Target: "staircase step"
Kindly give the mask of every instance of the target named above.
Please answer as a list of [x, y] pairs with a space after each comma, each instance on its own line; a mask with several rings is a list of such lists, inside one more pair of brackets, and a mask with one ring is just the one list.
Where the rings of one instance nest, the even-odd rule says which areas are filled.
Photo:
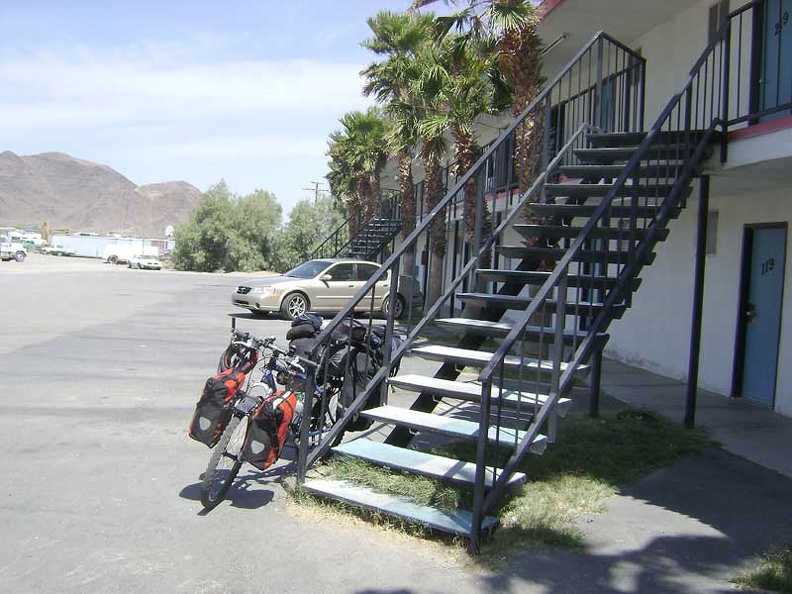
[[[313, 494], [341, 501], [348, 504], [393, 516], [438, 530], [468, 538], [472, 535], [472, 512], [465, 510], [448, 511], [419, 505], [406, 498], [376, 492], [368, 488], [355, 485], [349, 482], [325, 479], [313, 479], [305, 482], [302, 487]], [[490, 531], [498, 525], [500, 519], [490, 516], [483, 517], [482, 527], [483, 531]]]
[[[512, 228], [525, 237], [562, 238], [575, 238], [580, 235], [584, 227], [572, 226], [531, 224], [515, 224]], [[647, 232], [639, 229], [632, 232], [626, 229], [620, 229], [616, 227], [595, 227], [590, 234], [591, 239], [601, 239], [628, 240], [632, 234], [636, 240], [642, 239]], [[658, 231], [656, 238], [661, 241], [667, 238], [669, 231], [666, 227]]]
[[[452, 363], [460, 365], [482, 368], [488, 364], [493, 357], [494, 353], [488, 351], [465, 349], [440, 345], [429, 345], [412, 348], [411, 353], [426, 359]], [[529, 371], [538, 370], [549, 373], [553, 370], [552, 361], [510, 355], [505, 357], [503, 362], [506, 368], [525, 370]], [[589, 365], [580, 365], [576, 371], [582, 375], [589, 370]], [[567, 362], [561, 362], [560, 366], [561, 372], [565, 371], [568, 366]]]
[[[637, 146], [628, 146], [626, 147], [606, 147], [575, 149], [574, 154], [582, 163], [593, 164], [627, 163], [635, 153]], [[650, 147], [644, 155], [644, 160], [680, 160], [689, 158], [692, 154], [694, 148], [679, 144], [655, 144]]]
[[[509, 322], [493, 322], [479, 319], [457, 318], [444, 318], [435, 320], [436, 324], [451, 331], [462, 334], [466, 333], [497, 338], [505, 338], [513, 328], [513, 324]], [[543, 340], [554, 340], [555, 329], [551, 327], [544, 327], [529, 325], [524, 330], [522, 335], [527, 338], [536, 338], [543, 337]], [[563, 341], [568, 344], [582, 341], [587, 336], [587, 331], [565, 328], [562, 333]]]
[[[477, 273], [478, 277], [488, 281], [520, 283], [527, 285], [541, 285], [549, 278], [552, 273], [543, 271], [528, 271], [504, 269], [479, 269]], [[618, 278], [599, 276], [570, 274], [567, 278], [568, 287], [595, 289], [611, 289], [619, 282]], [[639, 277], [630, 280], [630, 289], [634, 291], [639, 288], [641, 281]]]
[[[504, 257], [517, 259], [534, 258], [549, 261], [557, 261], [565, 254], [567, 250], [561, 248], [529, 247], [522, 245], [516, 246], [497, 246], [496, 251]], [[628, 252], [614, 251], [606, 251], [580, 250], [572, 260], [576, 262], [620, 263], [625, 264], [629, 258]], [[643, 264], [651, 264], [655, 257], [655, 252], [650, 252], [646, 258]]]
[[[578, 178], [591, 180], [608, 179], [615, 179], [619, 177], [624, 170], [624, 165], [569, 165], [560, 167], [559, 171], [566, 176], [572, 178]], [[675, 178], [680, 171], [684, 163], [680, 161], [663, 161], [659, 163], [655, 162], [643, 163], [639, 166], [637, 172], [640, 177], [647, 178]]]
[[[615, 184], [611, 183], [565, 183], [561, 184], [544, 184], [545, 195], [577, 198], [604, 197], [614, 188]], [[640, 183], [634, 185], [626, 184], [619, 187], [615, 192], [615, 196], [623, 198], [638, 197], [664, 198], [670, 194], [674, 185], [661, 183], [653, 184]]]
[[[332, 448], [333, 452], [362, 459], [377, 465], [403, 470], [416, 474], [467, 486], [472, 486], [475, 479], [476, 464], [432, 454], [390, 445], [365, 438], [357, 438]], [[526, 474], [516, 471], [508, 480], [509, 485], [523, 484], [526, 480]], [[491, 488], [494, 483], [492, 467], [488, 467], [485, 474], [485, 486]]]
[[[579, 205], [575, 204], [562, 204], [534, 203], [528, 207], [535, 213], [542, 216], [558, 216], [566, 219], [579, 218], [590, 218], [598, 207], [598, 204]], [[624, 219], [634, 217], [644, 219], [656, 217], [661, 207], [641, 205], [633, 207], [629, 205], [624, 206], [612, 205], [607, 211], [610, 217]], [[670, 211], [670, 218], [677, 218], [681, 211], [681, 207], [672, 207]]]
[[[477, 440], [479, 432], [479, 423], [477, 422], [413, 410], [396, 406], [387, 405], [361, 411], [362, 416], [373, 419], [378, 422], [407, 427], [413, 430], [429, 432], [451, 438]], [[499, 431], [495, 426], [488, 428], [488, 442], [504, 447], [515, 447], [525, 438], [526, 432], [512, 428], [501, 427]], [[543, 454], [546, 448], [547, 440], [546, 436], [539, 434], [528, 448], [530, 452], [539, 455]]]
[[[646, 132], [624, 132], [620, 133], [593, 133], [588, 135], [587, 139], [592, 147], [617, 147], [632, 146], [637, 148], [646, 136]], [[654, 137], [654, 144], [676, 144], [689, 139], [693, 142], [697, 142], [702, 136], [704, 132], [696, 131], [691, 133], [675, 131], [661, 131]]]
[[[534, 299], [527, 297], [494, 294], [488, 293], [460, 293], [456, 296], [465, 303], [486, 307], [515, 310], [525, 310]], [[577, 302], [566, 302], [566, 315], [578, 315], [588, 317], [597, 313], [603, 307], [601, 303]], [[611, 319], [620, 319], [626, 309], [626, 305], [621, 304], [612, 307]], [[546, 299], [543, 309], [553, 314], [558, 306], [557, 299]]]
[[[415, 374], [398, 375], [388, 379], [389, 384], [402, 389], [420, 393], [429, 393], [438, 397], [451, 398], [475, 402], [481, 402], [481, 385], [477, 383], [448, 380]], [[519, 391], [515, 389], [505, 389], [501, 392], [493, 388], [492, 395], [494, 404], [500, 403], [511, 408], [521, 407], [542, 406], [548, 401], [548, 394], [523, 391]], [[559, 416], [565, 416], [571, 405], [571, 400], [567, 398], [559, 398], [555, 405], [555, 409]]]

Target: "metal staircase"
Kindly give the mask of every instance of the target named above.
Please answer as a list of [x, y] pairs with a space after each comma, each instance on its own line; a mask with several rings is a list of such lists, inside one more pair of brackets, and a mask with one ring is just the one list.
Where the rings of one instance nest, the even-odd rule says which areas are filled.
[[400, 220], [392, 218], [373, 218], [367, 222], [349, 242], [338, 252], [338, 257], [354, 258], [365, 260], [377, 260], [383, 249], [391, 243], [401, 230], [402, 224]]
[[[397, 198], [392, 196], [381, 200], [378, 214], [367, 221], [363, 222], [359, 213], [354, 214], [348, 218], [312, 251], [310, 259], [321, 258], [350, 258], [377, 261], [384, 252], [392, 243], [402, 229]], [[349, 231], [350, 227], [356, 229], [356, 233], [351, 237]]]
[[[459, 263], [443, 294], [414, 326], [405, 326], [406, 343], [385, 355], [387, 361], [407, 356], [441, 363], [432, 377], [413, 372], [389, 378], [387, 366], [380, 369], [316, 450], [299, 454], [297, 479], [308, 492], [399, 517], [470, 539], [470, 552], [478, 552], [481, 536], [498, 525], [497, 511], [507, 494], [526, 480], [519, 466], [526, 455], [540, 455], [555, 439], [556, 423], [568, 412], [575, 385], [587, 376], [596, 389], [600, 356], [610, 323], [624, 315], [641, 283], [640, 272], [653, 261], [655, 246], [669, 237], [669, 225], [681, 211], [723, 125], [717, 100], [697, 101], [705, 86], [725, 84], [712, 78], [720, 40], [714, 41], [693, 69], [689, 79], [648, 131], [642, 131], [644, 59], [600, 32], [466, 174], [457, 179], [448, 194], [382, 266], [396, 271], [405, 249], [427, 240], [430, 225], [441, 216], [453, 224], [453, 206], [475, 180], [479, 198], [476, 212], [462, 215], [483, 220], [485, 197], [495, 200], [502, 180], [513, 203], [490, 237], [475, 236], [470, 258]], [[331, 448], [334, 453], [468, 487], [473, 493], [472, 509], [445, 510], [428, 507], [344, 481], [311, 478], [308, 470], [326, 454], [350, 418], [359, 413], [394, 428], [383, 442], [363, 436]], [[510, 169], [514, 139], [525, 133], [526, 122], [543, 124], [542, 158], [531, 161], [541, 164], [526, 177]], [[413, 449], [414, 435], [427, 433], [447, 439], [476, 441], [475, 460], [457, 460]], [[418, 395], [409, 409], [389, 405], [362, 410], [370, 396], [385, 400], [381, 383]], [[429, 331], [435, 325], [460, 335], [455, 347], [433, 343]], [[466, 420], [441, 414], [439, 403], [458, 402], [466, 413]], [[352, 304], [325, 327], [319, 341], [328, 341], [334, 328], [351, 313]], [[581, 83], [588, 71], [599, 72], [599, 79], [589, 85]], [[541, 224], [520, 222], [527, 208]], [[376, 281], [375, 277], [358, 293], [361, 299]], [[488, 350], [483, 346], [495, 340], [498, 347]], [[394, 321], [388, 318], [387, 332], [392, 334]]]

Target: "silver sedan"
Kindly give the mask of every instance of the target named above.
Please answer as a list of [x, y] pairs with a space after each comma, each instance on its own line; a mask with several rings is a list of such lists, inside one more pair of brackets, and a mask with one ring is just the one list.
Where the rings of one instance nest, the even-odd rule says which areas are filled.
[[[246, 280], [235, 287], [231, 297], [233, 305], [247, 309], [255, 314], [265, 314], [279, 311], [288, 319], [294, 319], [305, 312], [336, 312], [342, 309], [359, 290], [380, 268], [379, 263], [349, 259], [318, 259], [308, 261], [282, 275]], [[423, 296], [411, 277], [400, 275], [399, 284], [394, 313], [397, 318], [404, 314], [409, 303], [416, 307], [422, 304]], [[389, 275], [373, 286], [374, 307], [386, 315], [389, 309]], [[371, 298], [365, 298], [359, 302], [359, 310], [368, 310], [371, 305]]]

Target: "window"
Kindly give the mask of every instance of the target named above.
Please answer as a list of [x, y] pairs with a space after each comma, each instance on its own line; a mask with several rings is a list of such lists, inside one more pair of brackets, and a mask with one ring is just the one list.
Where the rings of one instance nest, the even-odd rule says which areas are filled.
[[359, 263], [357, 265], [357, 269], [356, 280], [361, 281], [368, 281], [373, 274], [374, 274], [379, 270], [379, 266], [375, 266], [367, 264]]
[[351, 281], [354, 277], [354, 264], [350, 263], [343, 263], [332, 267], [326, 272], [332, 276], [332, 281]]

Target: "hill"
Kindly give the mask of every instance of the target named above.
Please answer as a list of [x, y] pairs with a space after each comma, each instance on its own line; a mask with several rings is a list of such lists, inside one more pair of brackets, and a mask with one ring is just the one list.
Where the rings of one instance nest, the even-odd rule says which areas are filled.
[[0, 225], [38, 230], [45, 221], [51, 230], [81, 231], [102, 233], [121, 232], [127, 235], [162, 237], [168, 225], [176, 226], [187, 221], [200, 196], [200, 190], [186, 182], [175, 181], [139, 186], [108, 166], [79, 159], [63, 153], [46, 153], [28, 156], [19, 156], [10, 151], [0, 152]]

